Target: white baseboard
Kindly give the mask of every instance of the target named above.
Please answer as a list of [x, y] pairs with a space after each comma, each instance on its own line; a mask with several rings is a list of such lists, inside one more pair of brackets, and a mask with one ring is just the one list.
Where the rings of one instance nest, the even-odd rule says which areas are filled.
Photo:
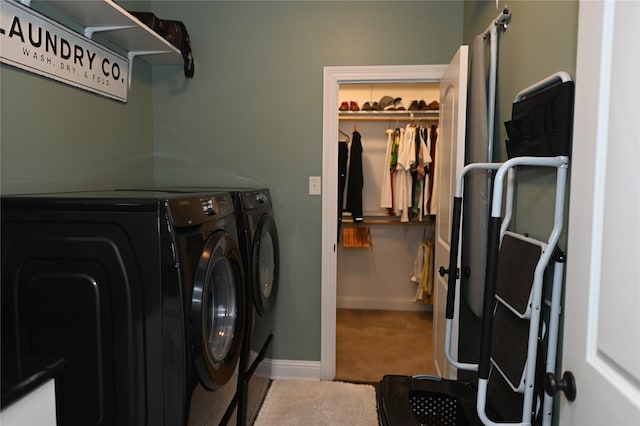
[[377, 298], [357, 297], [346, 296], [342, 297], [337, 297], [337, 308], [348, 309], [363, 309], [384, 310], [407, 311], [428, 311], [432, 309], [432, 307], [423, 303], [420, 301], [416, 302], [408, 298]]
[[320, 380], [320, 361], [307, 361], [289, 360], [271, 359], [265, 358], [257, 368], [255, 374], [274, 379], [318, 380]]

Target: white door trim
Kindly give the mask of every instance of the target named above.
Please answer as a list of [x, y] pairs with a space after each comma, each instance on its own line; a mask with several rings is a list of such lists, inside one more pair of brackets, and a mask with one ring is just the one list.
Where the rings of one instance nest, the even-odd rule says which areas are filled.
[[323, 178], [322, 207], [321, 311], [321, 346], [320, 379], [325, 380], [333, 380], [335, 376], [336, 352], [336, 310], [337, 232], [338, 146], [337, 142], [338, 126], [339, 85], [347, 83], [386, 83], [439, 82], [447, 65], [405, 65], [403, 66], [332, 66], [324, 67], [323, 76], [323, 158], [322, 174]]

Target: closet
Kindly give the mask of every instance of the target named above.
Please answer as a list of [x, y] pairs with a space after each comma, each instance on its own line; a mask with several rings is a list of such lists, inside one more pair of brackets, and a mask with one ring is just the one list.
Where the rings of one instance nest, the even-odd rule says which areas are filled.
[[[431, 302], [426, 292], [422, 299], [416, 298], [420, 282], [414, 270], [414, 264], [421, 244], [427, 241], [432, 249], [434, 218], [429, 212], [420, 211], [427, 202], [419, 203], [402, 216], [397, 213], [401, 210], [394, 204], [394, 212], [381, 204], [384, 181], [390, 179], [388, 154], [389, 134], [401, 128], [403, 133], [408, 126], [427, 135], [426, 147], [433, 143], [437, 150], [437, 136], [439, 83], [379, 83], [375, 84], [340, 84], [339, 124], [337, 137], [342, 151], [347, 147], [351, 155], [354, 145], [354, 134], [358, 133], [362, 149], [362, 223], [348, 211], [343, 212], [337, 252], [337, 307], [353, 309], [402, 310], [431, 310]], [[347, 166], [347, 182], [341, 202], [348, 210], [349, 184], [354, 177], [349, 175]], [[429, 160], [426, 166], [425, 186], [429, 186], [433, 171], [432, 164]], [[370, 111], [365, 109], [375, 103], [384, 103], [388, 109]], [[436, 151], [427, 149], [425, 162]], [[393, 185], [394, 197], [401, 187]], [[397, 102], [387, 105], [389, 98]], [[423, 109], [417, 109], [419, 104], [423, 105]], [[429, 194], [428, 187], [424, 194]]]
[[[463, 167], [464, 153], [464, 136], [468, 59], [468, 47], [461, 46], [448, 64], [429, 65], [375, 66], [326, 66], [323, 72], [323, 123], [322, 262], [322, 305], [320, 379], [333, 380], [336, 376], [337, 314], [343, 311], [337, 305], [360, 309], [348, 309], [356, 313], [365, 311], [369, 307], [407, 313], [428, 314], [427, 307], [412, 301], [417, 287], [409, 279], [419, 242], [433, 238], [434, 244], [434, 265], [446, 265], [449, 254], [448, 244], [451, 226], [448, 219], [456, 173]], [[338, 182], [338, 141], [341, 129], [350, 136], [355, 128], [360, 134], [363, 147], [363, 172], [367, 173], [367, 156], [377, 150], [368, 146], [375, 140], [366, 132], [377, 125], [384, 141], [388, 127], [405, 125], [415, 118], [411, 111], [396, 113], [391, 120], [366, 112], [358, 115], [346, 111], [340, 114], [339, 107], [345, 101], [360, 102], [359, 108], [366, 102], [379, 101], [384, 96], [401, 97], [405, 108], [409, 108], [411, 101], [424, 98], [426, 105], [437, 99], [441, 105], [438, 114], [438, 156], [443, 158], [442, 167], [437, 168], [437, 198], [450, 201], [436, 203], [436, 220], [417, 223], [393, 223], [382, 209], [383, 216], [379, 217], [380, 210], [375, 203], [370, 216], [366, 192], [372, 185], [363, 175], [363, 222], [356, 226], [369, 226], [373, 249], [349, 249], [349, 253], [337, 240]], [[434, 274], [433, 324], [427, 331], [433, 333], [433, 350], [427, 351], [434, 356], [432, 364], [437, 373], [443, 371], [439, 366], [444, 358], [443, 346], [444, 340], [444, 305], [447, 285], [438, 274]], [[390, 258], [375, 259], [378, 253], [393, 243], [404, 244], [406, 256], [397, 256], [406, 262], [405, 266], [396, 266], [399, 271], [380, 286], [381, 274], [390, 274]], [[391, 91], [385, 84], [411, 84], [430, 83], [432, 92], [423, 95]], [[346, 99], [341, 98], [349, 84], [362, 91], [361, 97], [346, 95]], [[379, 330], [378, 335], [388, 334], [394, 336], [398, 328]], [[457, 335], [453, 333], [452, 348], [457, 348]], [[360, 352], [368, 352], [368, 346], [361, 346]], [[383, 238], [390, 233], [395, 238]], [[430, 118], [435, 118], [436, 113], [432, 111]], [[374, 195], [373, 200], [379, 199], [379, 195]], [[377, 324], [374, 318], [369, 324]], [[345, 281], [346, 274], [352, 275]], [[377, 148], [382, 155], [383, 148]]]
[[[434, 210], [428, 212], [430, 188], [434, 171], [431, 159], [437, 148], [437, 127], [439, 115], [439, 83], [360, 83], [340, 85], [337, 140], [339, 145], [338, 166], [338, 204], [342, 212], [338, 225], [336, 297], [337, 319], [336, 378], [357, 381], [375, 381], [387, 371], [404, 371], [408, 373], [433, 373], [432, 346], [433, 262]], [[392, 181], [390, 154], [394, 139], [406, 147], [414, 164], [413, 173], [407, 172], [409, 182]], [[401, 188], [407, 188], [409, 202], [415, 201], [411, 207], [403, 208], [397, 196]], [[413, 185], [411, 174], [425, 176], [417, 180], [425, 186]], [[416, 162], [415, 133], [423, 137], [418, 140], [419, 158]], [[383, 196], [386, 184], [387, 195]]]

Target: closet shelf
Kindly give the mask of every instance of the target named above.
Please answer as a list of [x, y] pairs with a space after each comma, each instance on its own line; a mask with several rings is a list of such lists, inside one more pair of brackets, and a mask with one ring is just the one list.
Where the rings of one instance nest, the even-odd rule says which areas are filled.
[[428, 111], [345, 111], [339, 113], [339, 120], [350, 121], [390, 121], [394, 120], [401, 121], [411, 121], [415, 120], [434, 121], [439, 121], [439, 110], [430, 110]]
[[401, 222], [400, 217], [394, 216], [364, 216], [363, 222], [355, 223], [351, 216], [343, 216], [342, 220], [342, 224], [348, 226], [353, 226], [380, 225], [420, 225], [425, 226], [433, 223], [435, 216], [429, 216], [420, 221], [413, 220], [408, 222]]

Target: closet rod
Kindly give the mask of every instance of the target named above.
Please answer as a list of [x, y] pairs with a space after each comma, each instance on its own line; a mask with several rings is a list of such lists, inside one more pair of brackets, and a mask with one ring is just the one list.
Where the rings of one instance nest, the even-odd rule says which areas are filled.
[[355, 226], [378, 225], [421, 225], [426, 226], [431, 224], [426, 221], [415, 221], [403, 222], [390, 220], [380, 219], [373, 219], [358, 223], [354, 223], [351, 219], [347, 220], [343, 220], [343, 226], [351, 227]]

